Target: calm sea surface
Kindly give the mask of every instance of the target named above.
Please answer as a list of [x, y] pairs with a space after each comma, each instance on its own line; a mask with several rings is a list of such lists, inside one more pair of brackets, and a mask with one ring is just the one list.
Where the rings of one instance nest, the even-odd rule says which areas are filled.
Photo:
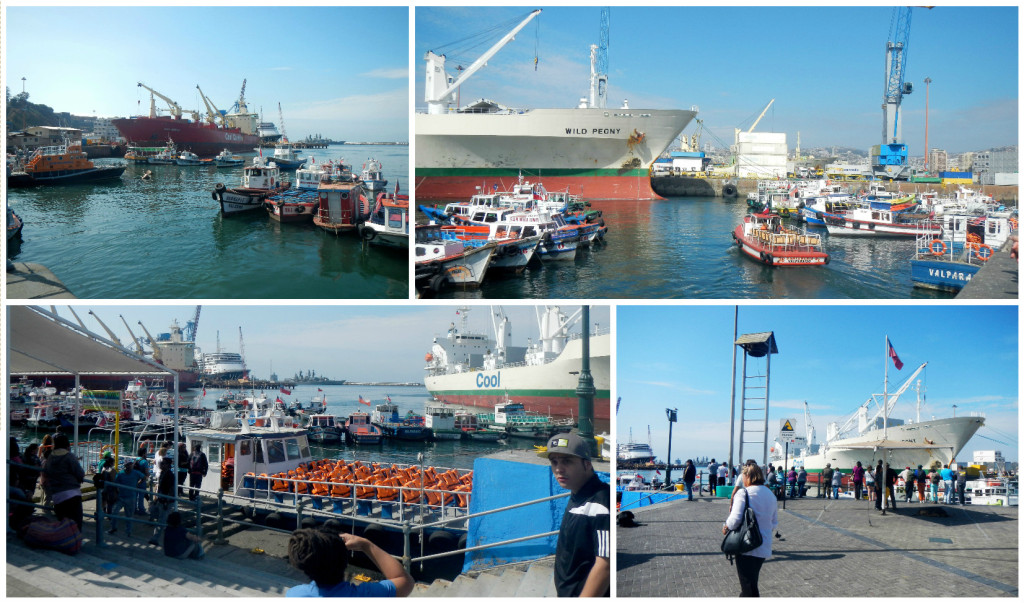
[[[356, 236], [335, 236], [308, 224], [280, 224], [259, 210], [224, 218], [211, 195], [216, 183], [238, 186], [243, 168], [129, 165], [120, 182], [9, 190], [8, 201], [25, 222], [23, 241], [9, 248], [11, 260], [44, 264], [79, 298], [189, 298], [193, 299], [408, 298], [408, 253], [369, 245]], [[408, 146], [374, 145], [333, 145], [326, 149], [306, 149], [302, 153], [319, 161], [344, 159], [358, 174], [368, 157], [381, 160], [390, 191], [399, 179], [403, 190], [408, 190]], [[147, 168], [154, 173], [151, 182], [139, 179]], [[118, 159], [98, 159], [97, 164], [124, 163]], [[245, 153], [247, 164], [256, 153]]]
[[949, 298], [949, 294], [914, 288], [910, 277], [910, 259], [914, 251], [915, 240], [829, 237], [824, 229], [811, 229], [824, 235], [825, 250], [832, 256], [829, 266], [786, 269], [765, 267], [741, 254], [730, 235], [747, 211], [746, 199], [733, 199], [688, 197], [654, 201], [592, 201], [593, 209], [601, 209], [609, 228], [604, 245], [578, 250], [575, 262], [557, 262], [528, 267], [523, 275], [495, 279], [489, 274], [479, 290], [448, 290], [441, 297], [462, 298], [699, 298], [703, 299], [760, 298], [806, 299]]
[[[530, 439], [510, 438], [503, 442], [483, 442], [466, 440], [429, 442], [399, 442], [386, 440], [379, 446], [325, 446], [312, 444], [314, 458], [325, 458], [408, 464], [418, 464], [417, 455], [422, 452], [426, 465], [472, 469], [474, 458], [510, 449], [533, 449], [534, 444], [540, 443]], [[300, 385], [290, 390], [292, 394], [286, 395], [273, 390], [265, 391], [268, 398], [281, 397], [288, 405], [297, 400], [305, 406], [314, 398], [318, 400], [326, 394], [328, 414], [346, 417], [355, 411], [372, 412], [373, 407], [358, 403], [360, 395], [372, 405], [384, 402], [387, 395], [397, 405], [401, 415], [412, 409], [421, 415], [430, 396], [423, 386], [379, 386], [347, 385]], [[207, 388], [205, 398], [199, 388], [184, 393], [186, 405], [199, 398], [201, 407], [215, 408], [215, 400], [227, 391]], [[30, 443], [39, 443], [46, 432], [27, 429], [23, 427], [11, 427], [10, 435], [17, 438], [22, 450]], [[107, 442], [108, 438], [82, 433], [79, 441], [91, 439]], [[608, 431], [609, 424], [595, 424], [595, 432]], [[122, 442], [124, 452], [129, 454], [127, 443]], [[474, 412], [490, 412], [481, 407]]]

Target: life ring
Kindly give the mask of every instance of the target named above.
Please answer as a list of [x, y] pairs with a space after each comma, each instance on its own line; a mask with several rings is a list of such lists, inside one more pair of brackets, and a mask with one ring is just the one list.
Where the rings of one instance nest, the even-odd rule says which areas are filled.
[[100, 450], [100, 455], [102, 456], [104, 452], [110, 451], [114, 449], [113, 445], [107, 444], [108, 445], [103, 445]]
[[1018, 228], [1018, 220], [1012, 217], [1008, 220], [1012, 230], [1017, 230]]
[[[979, 259], [983, 261], [988, 261], [991, 256], [992, 256], [993, 252], [992, 248], [986, 244], [980, 243], [982, 244], [976, 244], [972, 246], [972, 251], [975, 256]], [[981, 249], [987, 249], [988, 253], [983, 255]]]
[[[940, 239], [935, 239], [928, 245], [932, 255], [940, 256], [945, 254], [947, 250], [947, 247], [944, 241]], [[938, 252], [936, 249], [936, 244], [940, 245], [940, 249]]]

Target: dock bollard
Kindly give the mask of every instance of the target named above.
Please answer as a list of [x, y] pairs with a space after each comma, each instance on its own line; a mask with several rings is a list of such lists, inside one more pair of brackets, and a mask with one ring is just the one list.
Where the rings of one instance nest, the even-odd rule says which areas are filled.
[[219, 545], [225, 545], [227, 542], [223, 534], [223, 498], [224, 490], [222, 488], [218, 490], [217, 511], [217, 537], [214, 541], [214, 544]]

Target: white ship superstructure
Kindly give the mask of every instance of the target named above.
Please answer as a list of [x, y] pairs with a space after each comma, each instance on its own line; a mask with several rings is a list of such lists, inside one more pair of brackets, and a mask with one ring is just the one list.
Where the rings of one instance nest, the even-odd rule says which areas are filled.
[[[468, 327], [468, 308], [458, 308], [463, 323], [460, 329], [453, 322], [445, 337], [435, 339], [427, 359], [425, 383], [427, 389], [434, 397], [449, 402], [492, 409], [496, 404], [512, 401], [524, 404], [528, 411], [559, 416], [573, 416], [577, 414], [577, 389], [582, 358], [582, 342], [578, 335], [571, 334], [570, 329], [579, 320], [580, 310], [568, 317], [556, 306], [549, 306], [541, 312], [538, 307], [539, 340], [524, 348], [510, 346], [510, 327], [508, 319], [499, 307], [492, 315], [496, 337], [471, 332]], [[610, 333], [595, 333], [590, 336], [590, 369], [597, 392], [594, 402], [594, 417], [600, 419], [609, 419], [610, 359]]]
[[[875, 394], [842, 424], [832, 423], [828, 424], [826, 441], [819, 445], [815, 444], [813, 430], [809, 428], [807, 438], [790, 444], [787, 467], [802, 466], [810, 473], [818, 473], [827, 463], [846, 472], [859, 460], [864, 467], [873, 466], [881, 457], [893, 467], [929, 467], [932, 463], [949, 464], [985, 422], [984, 416], [966, 416], [920, 421], [920, 389], [918, 389], [918, 416], [915, 420], [894, 418], [890, 414], [898, 399], [909, 387], [927, 363], [920, 366], [896, 391], [888, 394], [888, 404], [883, 404], [884, 394]], [[783, 442], [777, 441], [772, 446], [770, 461], [782, 465], [785, 447]], [[872, 405], [877, 409], [869, 416]]]

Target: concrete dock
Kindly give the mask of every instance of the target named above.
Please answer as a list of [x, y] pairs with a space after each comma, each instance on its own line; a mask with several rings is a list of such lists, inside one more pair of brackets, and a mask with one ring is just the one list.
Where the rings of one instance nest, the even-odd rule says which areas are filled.
[[33, 263], [13, 262], [13, 269], [9, 266], [6, 276], [7, 298], [12, 299], [74, 299], [75, 297], [59, 279], [47, 268], [41, 264]]
[[991, 257], [957, 295], [957, 299], [1017, 299], [1019, 295], [1018, 272], [1019, 264], [1018, 260], [1012, 257], [1009, 249], [1010, 245], [1005, 245], [1003, 249], [993, 253]]
[[[896, 502], [898, 511], [883, 515], [873, 509], [873, 502], [806, 498], [786, 501], [785, 511], [779, 503], [779, 532], [783, 538], [774, 540], [772, 558], [763, 565], [758, 586], [762, 597], [1018, 597], [1018, 511], [1017, 507], [958, 506]], [[682, 500], [633, 509], [639, 528], [616, 528], [616, 595], [620, 597], [737, 597], [740, 591], [736, 570], [720, 551], [723, 524], [729, 509], [729, 499], [696, 498], [693, 502]], [[945, 517], [929, 516], [941, 512]]]

